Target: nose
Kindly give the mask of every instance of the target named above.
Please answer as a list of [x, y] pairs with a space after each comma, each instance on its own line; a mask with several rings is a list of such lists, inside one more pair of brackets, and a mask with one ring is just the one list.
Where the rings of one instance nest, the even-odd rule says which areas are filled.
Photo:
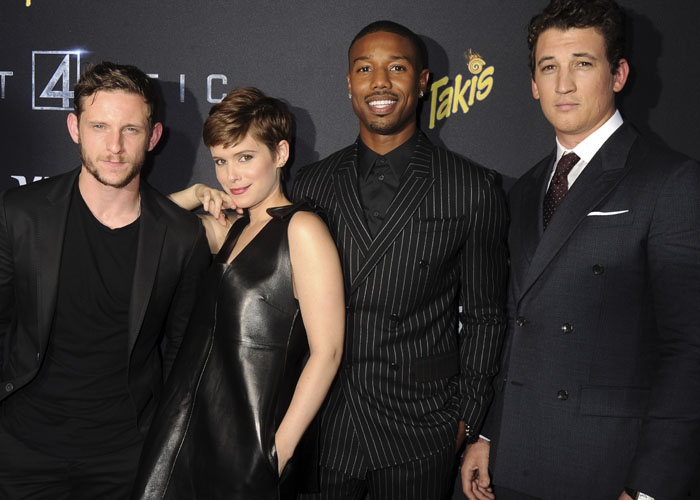
[[232, 165], [229, 165], [227, 171], [228, 179], [230, 183], [233, 183], [240, 180], [241, 176], [236, 167]]
[[116, 154], [121, 153], [123, 149], [123, 137], [120, 130], [114, 130], [109, 133], [107, 137], [107, 148], [111, 153]]
[[378, 68], [372, 72], [372, 88], [378, 89], [387, 88], [391, 88], [391, 80], [387, 70], [382, 68]]
[[557, 73], [556, 90], [558, 93], [563, 94], [574, 92], [576, 88], [573, 72], [567, 67], [565, 66]]

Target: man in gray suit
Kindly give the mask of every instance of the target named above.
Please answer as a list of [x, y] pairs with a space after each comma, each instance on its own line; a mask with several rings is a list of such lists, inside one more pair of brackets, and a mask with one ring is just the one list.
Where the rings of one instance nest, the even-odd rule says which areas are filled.
[[[293, 195], [297, 199], [308, 197], [324, 210], [341, 256], [347, 297], [347, 324], [342, 366], [321, 415], [321, 493], [310, 498], [333, 499], [363, 498], [368, 491], [372, 499], [422, 500], [443, 498], [452, 492], [456, 442], [476, 439], [491, 393], [490, 383], [505, 325], [504, 310], [507, 264], [505, 237], [508, 217], [498, 175], [431, 143], [416, 127], [416, 108], [427, 87], [426, 50], [421, 40], [407, 28], [389, 21], [376, 21], [360, 31], [349, 47], [348, 93], [361, 131], [355, 143], [302, 170], [296, 178]], [[458, 318], [464, 327], [458, 331]]]
[[[468, 447], [462, 467], [463, 488], [470, 499], [545, 499], [682, 499], [697, 468], [700, 444], [700, 167], [697, 162], [646, 140], [616, 111], [615, 96], [625, 85], [630, 69], [624, 55], [624, 15], [614, 0], [554, 0], [529, 23], [532, 91], [556, 134], [556, 148], [517, 182], [510, 194], [511, 225], [509, 235], [511, 258], [508, 329], [494, 401], [482, 433], [492, 441], [482, 439]], [[494, 490], [489, 487], [489, 462], [493, 472]]]

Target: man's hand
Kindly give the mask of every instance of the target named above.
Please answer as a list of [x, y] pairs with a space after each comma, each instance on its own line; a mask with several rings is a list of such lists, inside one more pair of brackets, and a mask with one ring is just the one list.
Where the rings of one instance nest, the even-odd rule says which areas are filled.
[[618, 500], [634, 500], [624, 491], [623, 491]]
[[477, 442], [467, 446], [461, 468], [461, 478], [463, 491], [469, 500], [494, 500], [495, 496], [490, 484], [490, 477], [488, 471], [490, 448], [490, 443], [481, 437]]
[[222, 226], [227, 226], [226, 216], [222, 209], [234, 209], [241, 213], [244, 211], [236, 206], [232, 196], [225, 192], [210, 187], [203, 184], [197, 184], [194, 191], [194, 195], [201, 204], [203, 209], [210, 213]]

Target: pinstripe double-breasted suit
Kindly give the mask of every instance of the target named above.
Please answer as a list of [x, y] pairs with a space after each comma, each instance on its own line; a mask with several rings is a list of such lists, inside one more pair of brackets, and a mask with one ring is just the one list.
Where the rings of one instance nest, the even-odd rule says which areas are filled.
[[[324, 210], [342, 260], [348, 313], [343, 364], [321, 414], [321, 462], [324, 466], [350, 474], [402, 464], [454, 446], [458, 420], [464, 420], [470, 433], [477, 432], [491, 397], [490, 380], [495, 372], [497, 355], [505, 325], [504, 306], [507, 272], [507, 210], [497, 174], [442, 148], [434, 146], [421, 132], [413, 155], [378, 233], [372, 238], [366, 226], [357, 188], [357, 142], [306, 168], [297, 175], [293, 193], [295, 199], [307, 197]], [[464, 327], [458, 330], [458, 318]]]

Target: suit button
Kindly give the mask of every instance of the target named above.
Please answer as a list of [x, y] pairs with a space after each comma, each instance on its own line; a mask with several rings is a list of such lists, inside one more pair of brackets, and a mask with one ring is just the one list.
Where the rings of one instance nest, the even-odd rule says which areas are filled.
[[516, 320], [516, 322], [517, 326], [522, 327], [524, 327], [526, 323], [526, 321], [524, 317], [518, 317]]
[[353, 310], [352, 306], [348, 305], [346, 307], [346, 311], [349, 313], [353, 312]]
[[390, 369], [394, 371], [398, 370], [398, 364], [394, 362], [391, 362], [389, 366], [390, 366]]
[[400, 319], [399, 315], [395, 314], [391, 314], [390, 316], [390, 320], [393, 322], [399, 322], [400, 320]]
[[429, 267], [429, 265], [427, 261], [422, 259], [418, 261], [418, 265], [422, 268], [425, 269]]
[[561, 330], [562, 332], [567, 334], [572, 332], [573, 330], [573, 326], [569, 323], [565, 323], [561, 326]]
[[603, 274], [605, 267], [599, 264], [596, 264], [592, 266], [592, 270], [594, 275], [599, 275]]
[[563, 401], [567, 400], [569, 395], [567, 391], [565, 390], [559, 390], [557, 394], [557, 399]]
[[6, 392], [10, 392], [14, 389], [14, 385], [11, 383], [7, 383], [5, 386], [5, 390]]

